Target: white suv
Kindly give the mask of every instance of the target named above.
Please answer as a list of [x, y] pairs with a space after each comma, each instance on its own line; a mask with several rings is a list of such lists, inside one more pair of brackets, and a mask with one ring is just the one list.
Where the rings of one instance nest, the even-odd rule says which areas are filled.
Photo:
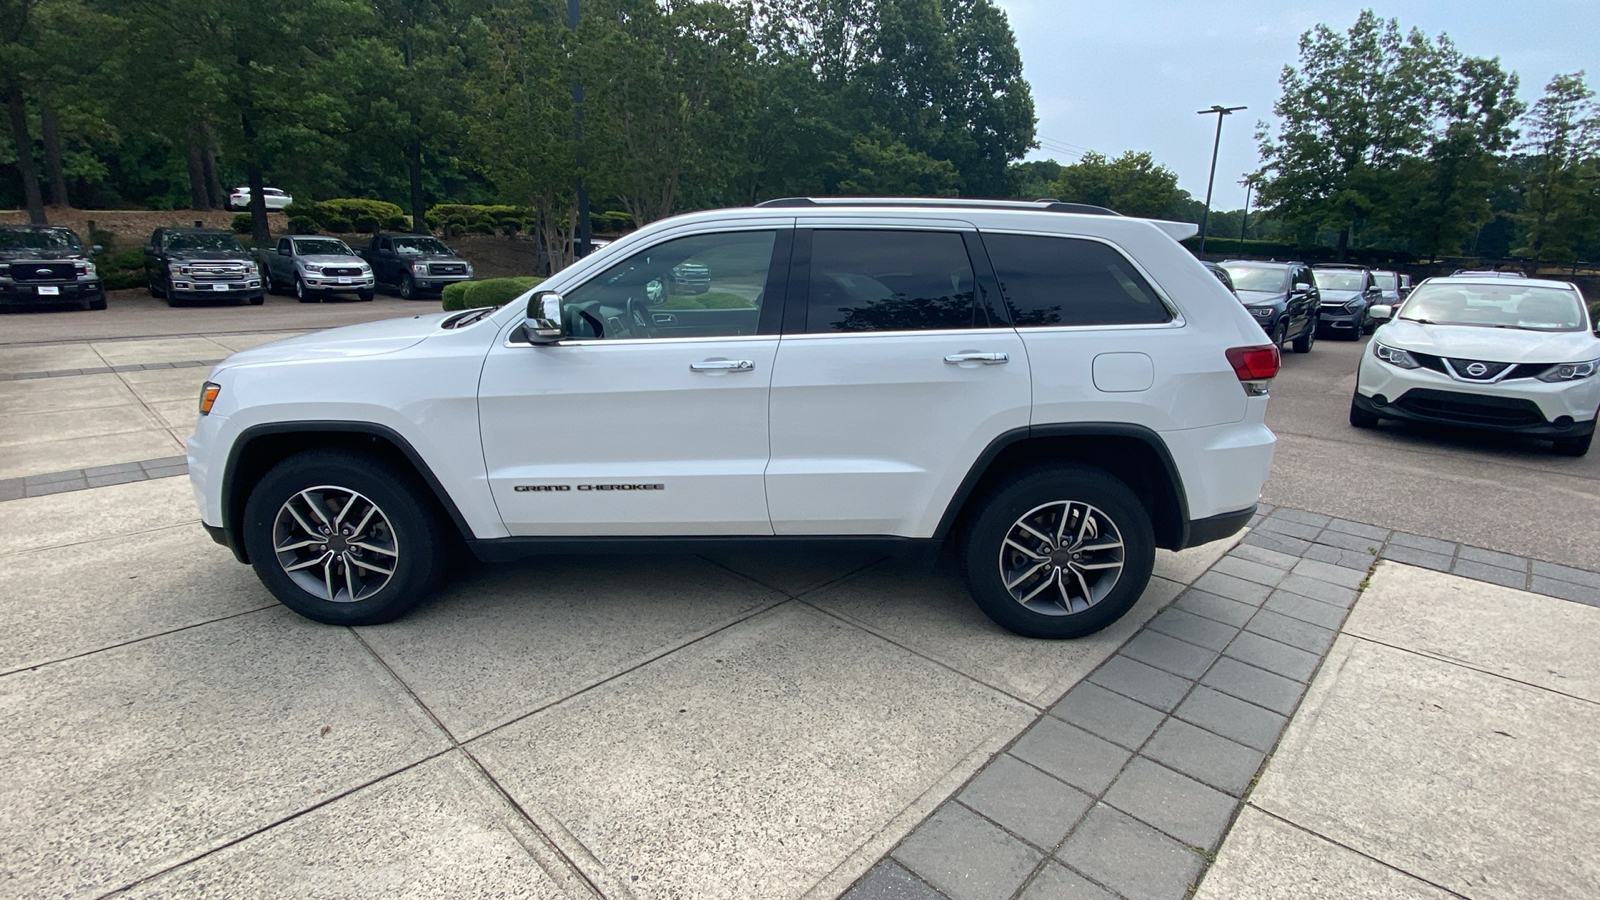
[[[1179, 549], [1233, 534], [1248, 522], [1268, 473], [1275, 439], [1262, 420], [1279, 353], [1233, 296], [1176, 242], [1195, 226], [1135, 219], [1065, 203], [797, 199], [675, 217], [646, 227], [555, 275], [522, 301], [503, 308], [390, 320], [295, 338], [233, 355], [210, 374], [188, 455], [204, 524], [289, 607], [320, 622], [351, 624], [391, 621], [423, 599], [453, 552], [493, 560], [542, 553], [671, 546], [700, 550], [761, 543], [866, 545], [899, 555], [957, 548], [975, 601], [1000, 625], [1027, 636], [1073, 637], [1099, 630], [1123, 615], [1147, 586], [1156, 547]], [[704, 270], [706, 279], [686, 287], [681, 272]]]

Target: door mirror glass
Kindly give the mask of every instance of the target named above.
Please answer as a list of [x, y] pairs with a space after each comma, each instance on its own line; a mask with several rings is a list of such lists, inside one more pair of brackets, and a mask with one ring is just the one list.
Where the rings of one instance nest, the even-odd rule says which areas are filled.
[[1369, 308], [1368, 315], [1375, 321], [1388, 322], [1393, 316], [1394, 310], [1393, 306], [1386, 304], [1376, 304]]
[[285, 246], [280, 246], [278, 249], [278, 253], [283, 256], [290, 256], [291, 252], [290, 248]]
[[524, 331], [531, 343], [541, 344], [558, 342], [566, 336], [562, 318], [562, 296], [554, 292], [537, 292], [528, 301]]

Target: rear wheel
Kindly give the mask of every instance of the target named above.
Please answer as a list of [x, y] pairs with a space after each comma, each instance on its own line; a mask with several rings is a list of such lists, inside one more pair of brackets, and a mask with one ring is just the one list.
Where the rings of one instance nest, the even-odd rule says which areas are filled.
[[1152, 573], [1155, 544], [1149, 513], [1128, 487], [1102, 470], [1085, 467], [1038, 470], [1022, 473], [993, 491], [975, 512], [965, 533], [963, 569], [970, 590], [979, 607], [997, 624], [1022, 636], [1057, 639], [1081, 637], [1099, 631], [1119, 619], [1141, 597]]
[[245, 508], [242, 538], [259, 578], [285, 606], [314, 621], [343, 625], [379, 624], [399, 618], [424, 599], [441, 574], [445, 536], [432, 509], [419, 499], [424, 489], [415, 479], [375, 457], [342, 451], [307, 451], [284, 460], [266, 474], [251, 493]]
[[1552, 442], [1553, 449], [1557, 454], [1574, 457], [1582, 457], [1588, 453], [1593, 439], [1593, 431], [1581, 437], [1556, 439]]

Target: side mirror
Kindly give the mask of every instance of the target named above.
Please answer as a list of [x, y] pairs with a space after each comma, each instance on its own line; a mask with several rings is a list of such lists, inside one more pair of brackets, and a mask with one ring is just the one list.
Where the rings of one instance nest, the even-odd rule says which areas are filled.
[[286, 247], [278, 247], [277, 250], [278, 254], [284, 256], [291, 256], [291, 250]]
[[1377, 304], [1370, 307], [1368, 311], [1368, 315], [1373, 321], [1386, 322], [1393, 318], [1394, 310], [1394, 306], [1387, 304]]
[[556, 343], [566, 337], [562, 317], [562, 297], [556, 292], [540, 292], [534, 294], [528, 301], [524, 331], [530, 343], [539, 344]]

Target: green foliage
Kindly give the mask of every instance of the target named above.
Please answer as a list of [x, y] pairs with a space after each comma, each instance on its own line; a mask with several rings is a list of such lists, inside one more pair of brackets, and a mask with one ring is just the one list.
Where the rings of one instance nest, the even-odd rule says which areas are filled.
[[656, 305], [655, 309], [668, 310], [756, 308], [756, 304], [749, 299], [727, 292], [713, 291], [697, 295], [675, 295]]
[[1522, 148], [1529, 160], [1523, 184], [1525, 203], [1518, 217], [1523, 227], [1523, 238], [1517, 254], [1539, 259], [1572, 260], [1581, 246], [1593, 242], [1600, 231], [1600, 109], [1594, 102], [1594, 94], [1580, 73], [1555, 75], [1528, 117], [1529, 134]]
[[405, 215], [395, 215], [385, 218], [382, 223], [382, 227], [386, 230], [393, 231], [409, 231], [413, 225], [410, 217]]
[[114, 233], [97, 229], [89, 232], [88, 242], [91, 247], [96, 245], [100, 246], [102, 255], [109, 254], [114, 251], [116, 239]]
[[145, 284], [144, 257], [141, 249], [102, 254], [96, 261], [96, 266], [104, 288], [108, 290], [117, 290], [138, 287]]
[[362, 215], [355, 218], [352, 223], [355, 231], [363, 233], [371, 233], [379, 230], [380, 220], [376, 217], [369, 215]]
[[537, 211], [529, 207], [501, 205], [442, 204], [431, 207], [427, 212], [427, 221], [431, 229], [441, 231], [448, 236], [469, 232], [489, 234], [521, 229], [525, 220], [536, 219]]
[[1129, 151], [1111, 161], [1099, 153], [1088, 152], [1076, 163], [1061, 168], [1050, 194], [1058, 200], [1103, 206], [1129, 216], [1146, 217], [1163, 217], [1172, 215], [1175, 205], [1188, 196], [1177, 188], [1177, 176], [1173, 171], [1156, 163], [1150, 153]]
[[442, 293], [442, 309], [448, 310], [503, 306], [544, 280], [537, 277], [511, 277], [458, 283], [446, 286]]
[[887, 132], [880, 131], [876, 136], [856, 139], [836, 163], [843, 176], [838, 182], [837, 191], [840, 195], [902, 197], [936, 196], [951, 197], [958, 195], [961, 178], [954, 164], [911, 149], [904, 143], [890, 138]]
[[252, 217], [250, 213], [238, 213], [233, 218], [231, 224], [231, 231], [236, 234], [249, 234], [252, 229]]
[[350, 233], [353, 229], [353, 225], [350, 220], [339, 216], [324, 216], [319, 220], [319, 224], [330, 233]]
[[313, 204], [312, 216], [320, 222], [326, 223], [334, 219], [341, 219], [352, 222], [365, 218], [381, 221], [388, 218], [405, 216], [403, 210], [396, 204], [378, 200], [346, 198], [318, 201]]
[[288, 234], [307, 235], [319, 233], [319, 226], [316, 220], [308, 216], [291, 216], [287, 221]]

